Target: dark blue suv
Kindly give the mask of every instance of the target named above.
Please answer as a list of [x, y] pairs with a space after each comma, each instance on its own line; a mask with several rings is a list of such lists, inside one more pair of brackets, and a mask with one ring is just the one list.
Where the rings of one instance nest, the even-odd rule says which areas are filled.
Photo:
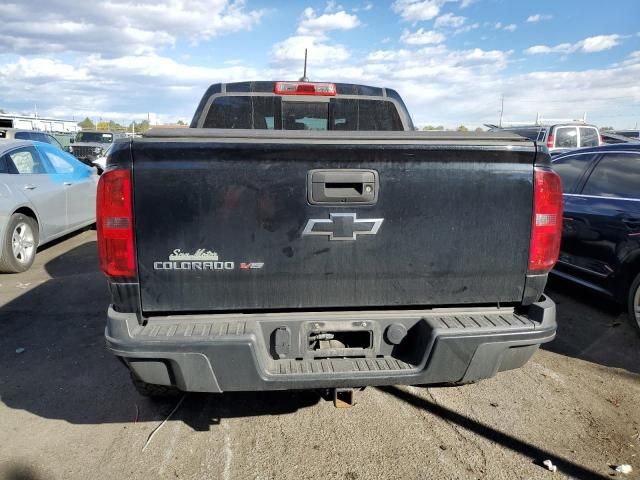
[[560, 154], [553, 159], [553, 168], [562, 177], [564, 194], [564, 209], [563, 230], [560, 257], [553, 273], [612, 297], [627, 307], [632, 322], [640, 333], [640, 144], [617, 144], [577, 150]]

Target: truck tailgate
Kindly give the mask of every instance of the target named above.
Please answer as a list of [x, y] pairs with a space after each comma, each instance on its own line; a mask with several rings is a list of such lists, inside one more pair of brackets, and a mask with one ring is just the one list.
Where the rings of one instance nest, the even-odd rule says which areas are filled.
[[[234, 137], [146, 138], [132, 142], [135, 238], [142, 307], [146, 313], [384, 307], [514, 303], [522, 299], [528, 263], [533, 195], [534, 143], [515, 140], [491, 139], [464, 141], [423, 138], [411, 133], [392, 141], [334, 138], [323, 135], [287, 138], [266, 138], [252, 133], [245, 139]], [[355, 170], [374, 173], [376, 198], [368, 205], [346, 201], [339, 205], [309, 202], [309, 172], [320, 168], [336, 172]], [[358, 190], [357, 185], [336, 185]]]

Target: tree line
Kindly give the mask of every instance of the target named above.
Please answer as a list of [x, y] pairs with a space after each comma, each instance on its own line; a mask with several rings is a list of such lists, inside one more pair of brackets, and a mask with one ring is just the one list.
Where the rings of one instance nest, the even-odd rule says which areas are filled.
[[[443, 131], [445, 130], [444, 126], [441, 125], [437, 126], [427, 125], [422, 128], [423, 131]], [[471, 130], [464, 125], [459, 125], [454, 131], [467, 132]], [[480, 127], [479, 127], [474, 130], [476, 132], [481, 132], [486, 131]]]
[[[118, 132], [131, 132], [142, 133], [148, 130], [152, 126], [148, 120], [143, 120], [139, 122], [134, 121], [125, 126], [112, 120], [108, 121], [102, 121], [95, 123], [87, 116], [85, 119], [77, 124], [84, 130], [106, 130]], [[186, 125], [186, 123], [180, 120], [176, 123], [179, 125]]]

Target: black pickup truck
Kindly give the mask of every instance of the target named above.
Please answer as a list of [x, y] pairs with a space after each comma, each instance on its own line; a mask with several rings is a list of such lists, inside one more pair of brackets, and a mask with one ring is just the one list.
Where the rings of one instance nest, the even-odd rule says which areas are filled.
[[548, 275], [558, 256], [562, 215], [562, 193], [559, 177], [550, 169], [550, 156], [530, 140], [508, 133], [415, 132], [401, 98], [394, 90], [347, 84], [283, 82], [245, 82], [212, 85], [203, 97], [189, 130], [153, 130], [145, 137], [115, 144], [99, 184], [97, 229], [101, 268], [108, 277], [112, 298], [106, 329], [107, 347], [130, 368], [135, 385], [149, 395], [178, 391], [220, 392], [237, 390], [348, 389], [370, 385], [467, 383], [524, 365], [541, 344], [555, 338], [555, 304], [542, 294]]

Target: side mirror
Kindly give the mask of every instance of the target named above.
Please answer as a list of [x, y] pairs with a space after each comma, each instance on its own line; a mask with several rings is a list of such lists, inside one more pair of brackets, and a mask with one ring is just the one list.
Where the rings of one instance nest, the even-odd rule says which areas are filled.
[[74, 138], [70, 138], [69, 141], [72, 145], [75, 141]]

